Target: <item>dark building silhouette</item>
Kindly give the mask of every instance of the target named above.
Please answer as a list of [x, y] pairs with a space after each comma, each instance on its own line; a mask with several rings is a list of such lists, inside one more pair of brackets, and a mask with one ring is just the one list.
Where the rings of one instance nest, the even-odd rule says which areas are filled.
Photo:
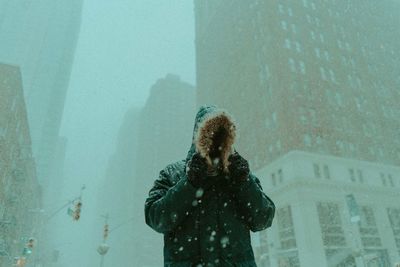
[[[158, 177], [160, 171], [168, 164], [185, 158], [191, 144], [195, 114], [195, 90], [193, 86], [180, 80], [178, 76], [169, 74], [164, 78], [160, 79], [152, 86], [149, 97], [140, 113], [138, 137], [137, 141], [135, 169], [134, 174], [133, 200], [135, 213], [134, 224], [135, 228], [133, 234], [134, 247], [132, 249], [137, 266], [161, 266], [163, 259], [162, 255], [163, 247], [163, 236], [156, 232], [145, 224], [144, 213], [144, 203], [150, 189], [153, 185], [154, 180]], [[149, 251], [157, 251], [157, 257], [153, 254]]]

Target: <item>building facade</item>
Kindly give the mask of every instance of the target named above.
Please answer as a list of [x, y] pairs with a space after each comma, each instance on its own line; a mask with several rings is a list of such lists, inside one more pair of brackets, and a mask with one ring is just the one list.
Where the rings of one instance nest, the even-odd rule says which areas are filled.
[[[272, 228], [253, 234], [253, 248], [260, 267], [305, 266], [338, 267], [352, 266], [389, 267], [400, 261], [400, 198], [399, 194], [400, 182], [400, 167], [340, 157], [335, 157], [300, 151], [292, 151], [256, 172], [268, 194], [277, 205], [275, 219]], [[353, 198], [355, 204], [351, 204], [349, 198]]]
[[341, 5], [334, 1], [260, 1], [256, 0], [246, 1], [195, 1], [196, 29], [197, 105], [213, 102], [232, 111], [240, 125], [239, 149], [252, 161], [255, 168], [260, 168], [277, 158], [294, 149], [392, 164], [400, 165], [400, 146], [398, 132], [400, 126], [399, 91], [400, 82], [398, 77], [399, 69], [399, 36], [398, 17], [399, 3], [395, 1], [353, 1]]
[[250, 162], [252, 169], [258, 175], [265, 190], [278, 206], [272, 228], [253, 235], [253, 246], [259, 266], [335, 266], [391, 266], [399, 260], [399, 185], [400, 145], [398, 135], [400, 127], [400, 105], [399, 52], [397, 48], [400, 44], [398, 21], [399, 3], [395, 1], [323, 1], [302, 0], [290, 1], [195, 0], [196, 28], [197, 106], [206, 103], [214, 103], [231, 111], [238, 123], [239, 136], [237, 148]]
[[2, 64], [0, 64], [0, 166], [0, 266], [11, 266], [14, 257], [22, 256], [24, 248], [28, 239], [32, 237], [37, 238], [40, 233], [40, 211], [42, 207], [41, 198], [41, 190], [37, 179], [34, 159], [32, 155], [28, 121], [23, 93], [21, 73], [18, 67]]
[[[82, 0], [63, 1], [53, 0], [38, 1], [30, 0], [12, 1], [0, 0], [0, 62], [20, 66], [24, 87], [24, 94], [27, 110], [32, 142], [33, 153], [36, 159], [38, 176], [41, 183], [50, 183], [57, 180], [53, 178], [60, 175], [60, 170], [55, 167], [60, 165], [59, 153], [64, 150], [65, 140], [58, 135], [63, 112], [66, 94], [68, 87], [81, 21]], [[45, 184], [48, 190], [56, 186]], [[61, 160], [65, 157], [61, 154]]]

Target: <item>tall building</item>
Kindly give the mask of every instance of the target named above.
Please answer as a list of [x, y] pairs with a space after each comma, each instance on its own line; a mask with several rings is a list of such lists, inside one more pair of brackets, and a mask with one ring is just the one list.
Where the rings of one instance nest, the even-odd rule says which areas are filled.
[[111, 249], [107, 254], [107, 261], [116, 266], [122, 266], [126, 265], [126, 255], [130, 255], [133, 250], [133, 240], [132, 235], [135, 229], [133, 222], [133, 218], [140, 216], [134, 212], [133, 203], [136, 199], [134, 194], [135, 164], [136, 161], [138, 145], [137, 141], [140, 110], [139, 108], [132, 108], [126, 113], [119, 131], [115, 151], [109, 160], [105, 174], [103, 187], [100, 193], [99, 200], [98, 214], [109, 214], [109, 222], [111, 229], [117, 229], [110, 234], [110, 238], [107, 242]]
[[335, 1], [256, 1], [195, 1], [196, 28], [197, 82], [198, 89], [197, 105], [207, 102], [213, 102], [232, 111], [240, 125], [239, 149], [250, 158], [257, 170], [293, 149], [398, 165], [400, 161], [400, 139], [396, 138], [400, 126], [399, 91], [400, 81], [398, 77], [400, 56], [397, 48], [400, 44], [398, 21], [399, 3], [395, 1], [355, 1], [339, 4]]
[[[14, 1], [0, 0], [0, 61], [20, 66], [23, 78], [25, 102], [26, 102], [34, 156], [37, 163], [38, 176], [41, 183], [57, 180], [53, 178], [60, 175], [59, 171], [54, 166], [59, 165], [58, 153], [64, 149], [65, 140], [58, 135], [63, 112], [66, 94], [68, 87], [73, 59], [81, 22], [81, 16], [82, 0], [62, 1], [45, 0], [41, 1], [28, 0]], [[46, 184], [46, 188], [50, 187]]]
[[[144, 203], [149, 191], [158, 177], [160, 171], [170, 163], [185, 159], [191, 144], [195, 114], [195, 90], [193, 86], [185, 82], [181, 81], [179, 77], [175, 75], [168, 74], [165, 78], [160, 79], [152, 86], [149, 97], [144, 107], [140, 112], [139, 119], [137, 146], [134, 152], [136, 153], [135, 170], [133, 175], [134, 183], [133, 189], [134, 219], [133, 224], [135, 228], [133, 235], [134, 246], [132, 249], [134, 256], [136, 266], [156, 267], [162, 265], [163, 259], [162, 253], [163, 249], [163, 236], [155, 231], [145, 224], [144, 211]], [[157, 258], [148, 251], [158, 251]]]
[[37, 179], [34, 159], [32, 158], [31, 143], [28, 122], [22, 86], [21, 74], [18, 67], [2, 64], [0, 64], [0, 175], [0, 266], [11, 266], [13, 257], [23, 256], [23, 250], [29, 238], [33, 237], [38, 238], [40, 234], [40, 211], [42, 207], [41, 198], [41, 190]]
[[249, 160], [252, 168], [260, 178], [264, 189], [276, 203], [277, 211], [273, 226], [268, 230], [253, 234], [253, 247], [259, 265], [263, 267], [304, 266], [338, 267], [351, 266], [390, 266], [399, 261], [400, 198], [397, 192], [400, 185], [399, 169], [400, 161], [400, 107], [399, 50], [400, 40], [398, 15], [400, 5], [398, 1], [323, 1], [302, 0], [296, 1], [230, 1], [226, 0], [212, 1], [195, 0], [197, 84], [197, 104], [214, 103], [231, 111], [239, 124], [238, 150]]

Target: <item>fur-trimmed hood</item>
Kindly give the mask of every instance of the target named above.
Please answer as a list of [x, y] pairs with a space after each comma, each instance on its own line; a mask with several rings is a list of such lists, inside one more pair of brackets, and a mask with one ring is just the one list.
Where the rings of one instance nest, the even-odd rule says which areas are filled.
[[202, 105], [199, 109], [196, 115], [193, 133], [192, 144], [185, 161], [189, 161], [194, 153], [199, 152], [207, 161], [210, 168], [214, 165], [209, 154], [213, 141], [213, 136], [222, 129], [222, 142], [219, 148], [221, 157], [220, 158], [220, 164], [222, 164], [223, 171], [226, 172], [229, 164], [228, 159], [229, 155], [233, 153], [235, 150], [233, 146], [236, 138], [236, 124], [233, 118], [226, 110], [219, 108], [214, 105]]

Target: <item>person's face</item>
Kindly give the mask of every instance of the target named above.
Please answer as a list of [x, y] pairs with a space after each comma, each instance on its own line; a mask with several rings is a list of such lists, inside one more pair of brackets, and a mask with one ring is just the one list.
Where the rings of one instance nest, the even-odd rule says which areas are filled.
[[212, 145], [210, 149], [210, 157], [214, 159], [215, 158], [221, 157], [221, 154], [222, 146], [226, 137], [226, 131], [224, 128], [220, 127], [214, 134], [212, 138]]

